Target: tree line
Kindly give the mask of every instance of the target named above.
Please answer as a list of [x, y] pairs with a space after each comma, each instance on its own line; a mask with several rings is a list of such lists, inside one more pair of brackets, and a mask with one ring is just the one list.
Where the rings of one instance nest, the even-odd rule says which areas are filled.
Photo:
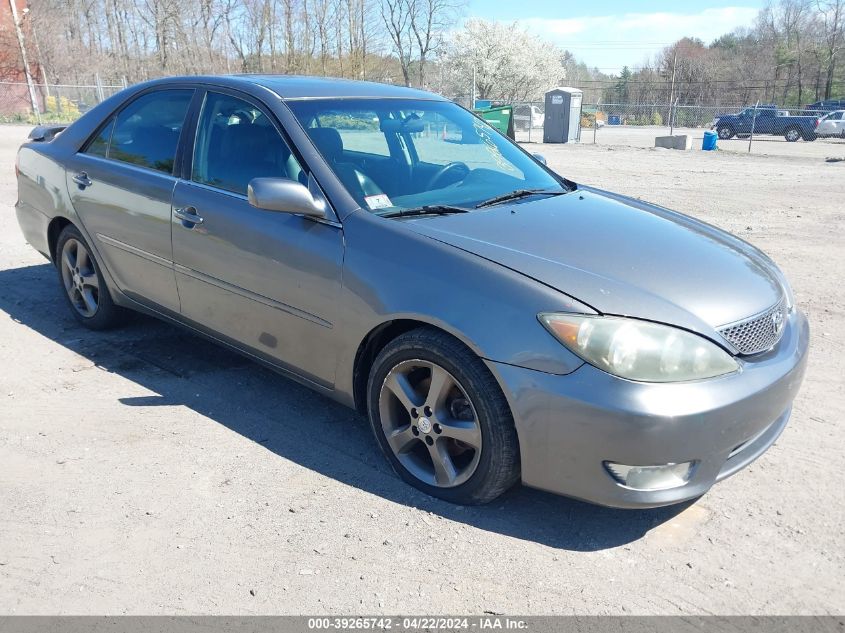
[[218, 73], [275, 73], [321, 75], [427, 86], [426, 70], [429, 60], [441, 49], [446, 28], [456, 21], [463, 0], [40, 0], [30, 7], [28, 31], [42, 77], [52, 83], [88, 83], [95, 72], [111, 83], [119, 83], [124, 77], [130, 83], [164, 75]]
[[517, 101], [541, 99], [544, 90], [564, 84], [584, 89], [584, 102], [718, 104], [777, 103], [791, 108], [822, 99], [845, 97], [845, 0], [780, 0], [761, 9], [754, 24], [724, 35], [709, 43], [685, 37], [636, 67], [611, 76], [588, 66], [561, 48], [511, 24], [473, 18], [464, 20], [465, 0], [37, 0], [25, 17], [30, 57], [37, 66], [40, 80], [50, 83], [89, 83], [95, 73], [110, 83], [141, 81], [161, 75], [248, 72], [318, 75], [371, 80], [422, 87], [468, 101], [470, 96]]
[[681, 105], [700, 105], [775, 103], [784, 107], [799, 107], [824, 99], [845, 99], [845, 0], [781, 0], [762, 9], [753, 25], [724, 35], [709, 44], [693, 38], [684, 38], [667, 47], [653, 59], [634, 70], [626, 68], [616, 77], [606, 78], [602, 95], [604, 102], [662, 103], [677, 102]]

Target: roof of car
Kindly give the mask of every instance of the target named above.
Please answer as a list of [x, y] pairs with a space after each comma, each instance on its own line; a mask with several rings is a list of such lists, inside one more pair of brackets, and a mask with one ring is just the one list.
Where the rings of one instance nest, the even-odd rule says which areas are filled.
[[324, 77], [285, 75], [251, 74], [187, 77], [173, 77], [160, 80], [156, 83], [168, 83], [174, 81], [198, 81], [214, 85], [232, 86], [250, 84], [264, 87], [272, 91], [284, 99], [330, 98], [401, 98], [439, 100], [446, 100], [442, 96], [426, 91], [383, 83]]

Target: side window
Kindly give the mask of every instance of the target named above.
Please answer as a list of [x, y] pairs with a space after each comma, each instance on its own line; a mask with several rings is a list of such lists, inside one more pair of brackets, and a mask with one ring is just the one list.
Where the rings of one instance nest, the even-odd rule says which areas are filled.
[[314, 123], [319, 127], [336, 129], [340, 135], [344, 151], [358, 152], [385, 157], [390, 157], [390, 152], [385, 135], [381, 130], [379, 118], [376, 112], [372, 111], [343, 110], [335, 112], [331, 111], [321, 112], [315, 119]]
[[[193, 90], [163, 90], [144, 95], [132, 102], [117, 115], [106, 154], [109, 159], [128, 163], [167, 173], [172, 173], [178, 141], [188, 107], [193, 94]], [[89, 153], [94, 148], [99, 146], [99, 136], [88, 149]]]
[[258, 177], [282, 177], [303, 182], [305, 174], [286, 143], [272, 123], [264, 113], [249, 102], [224, 94], [208, 92], [205, 99], [198, 126], [193, 158], [192, 181], [245, 195], [249, 181]]
[[115, 118], [111, 117], [102, 127], [98, 134], [89, 143], [84, 153], [91, 155], [107, 158], [108, 147], [112, 132]]

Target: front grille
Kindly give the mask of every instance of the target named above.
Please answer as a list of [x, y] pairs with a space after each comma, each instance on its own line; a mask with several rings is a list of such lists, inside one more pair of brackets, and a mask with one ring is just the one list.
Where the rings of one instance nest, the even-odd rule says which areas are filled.
[[763, 313], [754, 316], [748, 319], [720, 328], [719, 332], [740, 354], [747, 355], [758, 353], [772, 348], [780, 339], [784, 331], [787, 319], [787, 313], [785, 299], [781, 301]]

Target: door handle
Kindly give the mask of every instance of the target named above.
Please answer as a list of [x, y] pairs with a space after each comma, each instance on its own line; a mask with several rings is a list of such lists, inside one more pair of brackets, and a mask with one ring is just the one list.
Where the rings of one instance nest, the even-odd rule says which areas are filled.
[[[198, 215], [196, 209], [189, 205], [188, 207], [178, 208], [174, 210], [174, 216], [182, 221], [184, 226], [187, 228], [193, 228], [193, 225], [202, 224], [205, 220]], [[188, 223], [192, 226], [187, 226]]]
[[72, 180], [83, 189], [92, 185], [93, 183], [89, 178], [86, 172], [82, 171], [72, 177]]

